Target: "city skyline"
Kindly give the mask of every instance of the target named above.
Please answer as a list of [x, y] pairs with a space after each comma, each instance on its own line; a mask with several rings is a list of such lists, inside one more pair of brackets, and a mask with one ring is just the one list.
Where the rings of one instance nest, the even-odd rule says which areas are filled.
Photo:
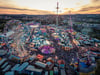
[[58, 3], [59, 1], [59, 14], [64, 15], [69, 13], [70, 10], [72, 14], [100, 14], [100, 0], [40, 0], [42, 1], [38, 0], [7, 0], [3, 1], [5, 0], [0, 0], [0, 14], [21, 14], [36, 15], [43, 15], [52, 14], [56, 14], [57, 1]]

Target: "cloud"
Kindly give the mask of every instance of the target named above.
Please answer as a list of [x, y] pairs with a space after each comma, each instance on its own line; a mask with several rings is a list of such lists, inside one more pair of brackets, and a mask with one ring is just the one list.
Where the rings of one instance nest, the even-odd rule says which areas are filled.
[[100, 0], [91, 0], [91, 2], [100, 2]]
[[[41, 5], [41, 6], [38, 4], [37, 5], [35, 0], [31, 0], [32, 1], [29, 0], [30, 2], [30, 3], [29, 6], [31, 7], [27, 7], [28, 6], [26, 1], [26, 6], [25, 4], [24, 2], [23, 4], [24, 0], [0, 0], [0, 14], [6, 14], [4, 13], [9, 14], [7, 13], [11, 14], [9, 13], [14, 14], [35, 14], [36, 15], [41, 14], [39, 15], [44, 14], [56, 14], [52, 11], [48, 11], [47, 12], [47, 8], [46, 10], [43, 10], [39, 9], [32, 5], [36, 4], [39, 8], [41, 8], [39, 7], [44, 8], [46, 7], [40, 7], [43, 6], [45, 5]], [[78, 2], [75, 4], [79, 5], [79, 6], [71, 8], [69, 8], [65, 5], [66, 6], [63, 6], [64, 10], [64, 13], [61, 14], [66, 14], [70, 12], [68, 12], [70, 9], [72, 14], [77, 14], [77, 13], [81, 14], [82, 12], [82, 14], [87, 13], [91, 13], [89, 14], [93, 13], [97, 13], [96, 12], [100, 13], [99, 10], [100, 12], [100, 0], [90, 0], [90, 2], [88, 4], [83, 4], [86, 2], [87, 3], [88, 0], [78, 0], [80, 1], [76, 0]], [[22, 5], [24, 4], [24, 6], [20, 6], [19, 3]], [[32, 9], [28, 9], [32, 7], [33, 7], [34, 7], [34, 8]], [[18, 3], [18, 5], [16, 1], [20, 2]], [[35, 2], [33, 4], [31, 1]], [[53, 0], [51, 1], [55, 2]], [[63, 5], [65, 4], [66, 3], [62, 4]], [[48, 9], [48, 10], [50, 9], [48, 7]], [[36, 8], [37, 9], [33, 9], [35, 8]], [[41, 4], [41, 2], [39, 3]]]
[[99, 5], [98, 6], [100, 5], [100, 0], [91, 0], [91, 1], [90, 5], [95, 6]]
[[78, 11], [87, 11], [100, 9], [100, 6], [91, 6], [87, 7], [83, 7]]
[[12, 6], [10, 7], [15, 6], [13, 2], [15, 1], [11, 0], [0, 0], [0, 6], [6, 6], [4, 5], [8, 6]]
[[54, 14], [54, 12], [43, 10], [31, 9], [19, 8], [7, 7], [5, 7], [1, 6], [0, 8], [2, 12], [5, 11], [7, 12], [5, 13], [9, 12], [8, 13], [12, 12], [10, 13], [14, 13], [18, 14], [16, 13], [25, 14], [30, 14], [28, 13], [41, 15], [44, 14]]
[[0, 9], [8, 9], [19, 10], [23, 10], [34, 11], [39, 11], [37, 10], [25, 9], [18, 8], [6, 7], [0, 7]]
[[14, 0], [0, 0], [0, 14], [33, 14], [38, 15], [51, 14], [56, 14], [54, 12], [45, 10], [34, 9], [30, 9], [25, 7], [21, 7], [17, 5], [16, 5]]
[[71, 10], [75, 10], [75, 8], [65, 8], [63, 9], [68, 11]]
[[76, 12], [85, 13], [91, 13], [89, 14], [99, 13], [100, 15], [100, 12], [97, 11], [100, 11], [100, 0], [91, 0], [91, 3], [80, 7], [80, 8], [81, 9]]
[[[78, 8], [73, 9], [75, 8], [71, 9], [71, 14], [100, 14], [100, 5], [96, 6], [91, 5], [93, 6], [87, 5], [80, 7], [77, 11], [76, 9]], [[64, 9], [67, 10], [63, 13], [61, 14], [69, 14], [69, 9], [67, 8]]]

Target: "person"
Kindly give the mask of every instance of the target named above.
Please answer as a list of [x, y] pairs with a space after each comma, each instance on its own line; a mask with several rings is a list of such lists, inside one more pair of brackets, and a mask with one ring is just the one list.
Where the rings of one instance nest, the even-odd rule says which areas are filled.
[[54, 59], [55, 62], [57, 62], [58, 58], [58, 56], [55, 56]]

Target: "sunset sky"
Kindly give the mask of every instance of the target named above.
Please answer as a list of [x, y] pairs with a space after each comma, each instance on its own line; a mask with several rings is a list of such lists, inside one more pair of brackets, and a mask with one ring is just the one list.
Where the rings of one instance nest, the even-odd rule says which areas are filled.
[[56, 11], [57, 1], [59, 2], [59, 14], [68, 14], [70, 10], [72, 14], [100, 14], [100, 0], [4, 0], [0, 0], [0, 14], [23, 14], [38, 15], [52, 14], [56, 14]]

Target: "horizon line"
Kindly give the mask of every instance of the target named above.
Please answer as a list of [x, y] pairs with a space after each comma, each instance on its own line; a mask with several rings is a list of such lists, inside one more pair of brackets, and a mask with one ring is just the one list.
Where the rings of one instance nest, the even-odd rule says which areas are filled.
[[[37, 15], [35, 14], [0, 14], [1, 15]], [[58, 15], [56, 14], [36, 14], [39, 15]], [[73, 15], [86, 15], [84, 14], [80, 14], [82, 13], [78, 14], [70, 14]], [[98, 14], [89, 14], [91, 13], [87, 14], [88, 15], [100, 15]], [[71, 15], [69, 14], [58, 14], [61, 15]]]

